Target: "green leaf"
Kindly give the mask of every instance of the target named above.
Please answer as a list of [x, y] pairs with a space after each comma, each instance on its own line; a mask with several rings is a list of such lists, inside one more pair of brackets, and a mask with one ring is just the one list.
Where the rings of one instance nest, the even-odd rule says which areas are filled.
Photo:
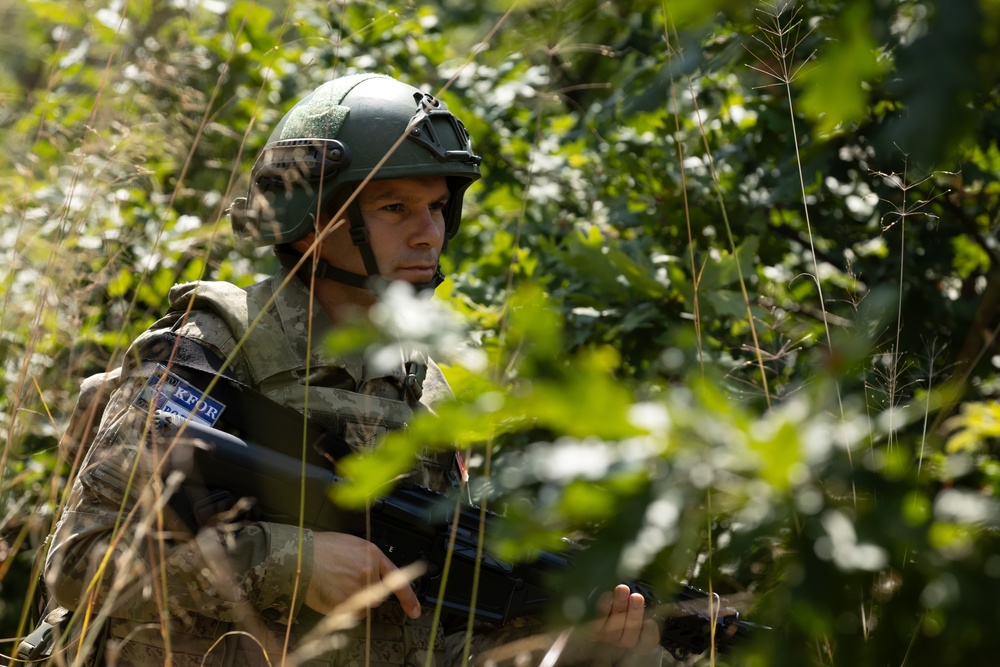
[[566, 263], [578, 271], [582, 279], [592, 284], [601, 294], [612, 295], [619, 299], [638, 298], [657, 300], [666, 296], [666, 288], [654, 278], [657, 269], [648, 261], [640, 262], [621, 251], [612, 241], [606, 238], [596, 226], [591, 226], [588, 230], [575, 232], [570, 238], [563, 256]]
[[759, 238], [755, 236], [749, 236], [737, 247], [735, 257], [730, 251], [720, 251], [716, 254], [710, 255], [704, 263], [698, 283], [699, 289], [702, 294], [709, 293], [719, 289], [728, 287], [737, 282], [740, 278], [747, 279], [756, 272], [757, 256], [760, 243]]
[[510, 298], [508, 332], [513, 349], [521, 345], [529, 360], [549, 361], [558, 355], [561, 350], [562, 338], [562, 323], [557, 311], [549, 305], [543, 290], [539, 286], [528, 283], [520, 287]]
[[882, 76], [888, 65], [888, 61], [879, 57], [876, 44], [871, 33], [871, 11], [869, 3], [856, 0], [849, 3], [839, 15], [836, 34], [831, 42], [826, 43], [819, 53], [815, 66], [806, 66], [796, 84], [803, 92], [796, 106], [816, 123], [816, 133], [826, 134], [838, 127], [864, 118], [868, 112], [868, 88]]
[[109, 281], [107, 289], [109, 297], [123, 297], [131, 290], [134, 284], [134, 280], [133, 273], [125, 268], [121, 268], [115, 278]]

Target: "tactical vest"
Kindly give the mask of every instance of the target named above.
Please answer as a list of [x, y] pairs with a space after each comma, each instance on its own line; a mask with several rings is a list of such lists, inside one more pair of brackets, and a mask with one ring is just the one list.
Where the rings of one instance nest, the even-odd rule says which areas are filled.
[[[223, 358], [238, 360], [245, 370], [245, 381], [276, 402], [303, 411], [344, 437], [354, 448], [363, 449], [372, 446], [377, 438], [388, 430], [404, 428], [411, 420], [419, 397], [419, 381], [415, 384], [416, 392], [406, 390], [407, 369], [423, 375], [427, 359], [414, 355], [388, 374], [375, 377], [357, 360], [340, 359], [318, 352], [305, 357], [294, 350], [289, 335], [307, 336], [307, 331], [285, 333], [272, 298], [277, 278], [253, 286], [245, 290], [225, 282], [200, 282], [175, 286], [170, 293], [171, 313], [183, 318], [188, 306], [201, 318], [204, 310], [222, 319], [229, 332], [222, 340], [205, 340], [216, 347]], [[193, 326], [183, 324], [178, 332], [190, 338], [203, 339], [203, 322], [196, 322]], [[323, 348], [317, 331], [313, 338], [313, 348]]]
[[[153, 335], [167, 327], [188, 338], [198, 340], [232, 363], [230, 370], [252, 387], [279, 404], [307, 413], [310, 418], [347, 442], [357, 452], [371, 449], [388, 431], [406, 428], [416, 412], [427, 408], [431, 402], [452, 393], [436, 365], [418, 350], [399, 351], [399, 362], [389, 369], [375, 370], [372, 365], [363, 363], [362, 357], [342, 357], [326, 352], [322, 337], [330, 328], [315, 324], [311, 349], [307, 350], [308, 290], [295, 278], [282, 290], [288, 272], [282, 270], [274, 277], [244, 289], [225, 282], [204, 281], [173, 286], [169, 294], [170, 311], [143, 336]], [[421, 459], [415, 469], [413, 481], [439, 491], [447, 491], [455, 482], [453, 453], [442, 453]], [[327, 322], [319, 307], [314, 314], [315, 322]], [[286, 331], [285, 326], [294, 326], [301, 330]], [[142, 344], [141, 336], [132, 347]]]
[[[449, 394], [450, 389], [435, 364], [418, 352], [400, 353], [398, 365], [378, 373], [359, 358], [340, 358], [325, 351], [322, 339], [324, 331], [318, 326], [309, 349], [306, 344], [309, 302], [306, 288], [296, 279], [278, 291], [288, 274], [283, 270], [272, 278], [243, 289], [228, 283], [204, 281], [173, 286], [169, 294], [170, 311], [132, 344], [131, 354], [166, 330], [196, 340], [229, 362], [226, 370], [273, 401], [305, 413], [361, 452], [372, 447], [385, 432], [407, 427], [416, 411], [429, 407], [422, 402]], [[312, 660], [307, 664], [346, 667], [365, 664], [364, 647], [367, 639], [371, 666], [423, 665], [428, 651], [435, 655], [431, 664], [442, 665], [443, 646], [441, 629], [432, 639], [429, 629], [434, 610], [428, 608], [417, 622], [408, 621], [391, 598], [373, 612], [370, 629], [363, 624], [345, 633], [353, 639], [347, 648], [329, 659]], [[413, 471], [413, 482], [444, 492], [457, 481], [453, 451], [421, 458]], [[311, 611], [305, 608], [299, 618], [308, 626]], [[317, 309], [316, 320], [325, 322], [325, 315]]]

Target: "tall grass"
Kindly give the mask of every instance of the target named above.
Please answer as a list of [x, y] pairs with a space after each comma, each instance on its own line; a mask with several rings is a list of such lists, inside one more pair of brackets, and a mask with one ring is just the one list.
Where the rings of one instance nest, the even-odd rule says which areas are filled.
[[[521, 521], [522, 550], [552, 545], [559, 530], [622, 529], [602, 554], [605, 575], [644, 570], [689, 579], [723, 594], [743, 588], [762, 593], [759, 611], [771, 623], [783, 614], [792, 649], [766, 638], [760, 655], [790, 664], [809, 653], [812, 664], [840, 664], [863, 645], [901, 665], [915, 659], [907, 644], [882, 648], [897, 591], [878, 587], [898, 575], [925, 585], [959, 575], [979, 550], [941, 536], [952, 523], [928, 518], [936, 493], [884, 462], [915, 445], [918, 482], [946, 467], [937, 456], [947, 401], [934, 391], [952, 364], [932, 337], [925, 367], [906, 356], [905, 285], [916, 283], [911, 225], [939, 212], [938, 171], [923, 179], [870, 171], [864, 176], [897, 191], [875, 234], [899, 233], [892, 336], [864, 331], [872, 290], [838, 294], [852, 267], [826, 275], [839, 241], [855, 250], [862, 241], [829, 229], [837, 218], [810, 170], [825, 139], [803, 127], [796, 80], [824, 51], [802, 54], [826, 27], [808, 14], [814, 6], [762, 4], [750, 22], [726, 3], [712, 4], [742, 21], [756, 59], [748, 68], [718, 62], [747, 36], [720, 23], [709, 34], [673, 24], [672, 12], [689, 16], [694, 6], [650, 3], [620, 17], [612, 6], [551, 2], [513, 4], [506, 12], [344, 4], [327, 7], [241, 5], [217, 17], [210, 2], [197, 9], [130, 3], [93, 17], [71, 3], [63, 8], [34, 0], [21, 9], [3, 8], [19, 28], [19, 50], [49, 55], [20, 69], [0, 102], [14, 109], [0, 127], [6, 159], [0, 166], [0, 250], [2, 254], [0, 449], [0, 626], [10, 640], [29, 631], [45, 538], [63, 507], [83, 453], [72, 449], [67, 427], [80, 379], [118, 364], [125, 345], [164, 310], [166, 289], [175, 282], [214, 277], [249, 284], [274, 263], [231, 239], [222, 211], [245, 187], [245, 166], [288, 104], [321, 81], [358, 66], [434, 85], [467, 123], [487, 161], [485, 184], [470, 195], [463, 233], [449, 253], [453, 279], [440, 296], [469, 321], [490, 361], [487, 368], [446, 367], [462, 401], [448, 409], [434, 436], [465, 445], [480, 464], [470, 490]], [[798, 193], [785, 198], [732, 148], [773, 124], [785, 131], [787, 161], [771, 165]], [[153, 489], [133, 513], [122, 515], [117, 540], [126, 545], [139, 533], [163, 533], [165, 489]], [[548, 468], [547, 454], [586, 451], [589, 467], [575, 476]], [[367, 599], [362, 595], [325, 620], [324, 629], [336, 634]], [[918, 526], [904, 548], [867, 524]], [[918, 571], [898, 558], [947, 552], [938, 570]], [[298, 665], [317, 645], [291, 646], [290, 626], [279, 661]], [[111, 607], [94, 603], [76, 621], [97, 631]], [[737, 96], [758, 119], [744, 127], [727, 115]], [[441, 443], [416, 425], [406, 452]], [[731, 378], [748, 378], [750, 400], [736, 402]], [[148, 583], [166, 606], [166, 569]], [[132, 594], [131, 580], [111, 581], [111, 597]], [[742, 252], [753, 236], [761, 249], [749, 267]], [[803, 234], [777, 249], [774, 237], [790, 229]], [[771, 143], [753, 157], [764, 163], [782, 150]], [[857, 378], [852, 344], [869, 360]], [[834, 303], [853, 298], [853, 322]], [[945, 613], [927, 602], [920, 613], [932, 620]], [[857, 614], [861, 644], [846, 631]], [[871, 363], [870, 340], [886, 341], [875, 359]], [[799, 274], [808, 276], [812, 290], [796, 290]], [[712, 650], [701, 664], [727, 664]], [[129, 562], [107, 562], [102, 567], [125, 572]], [[854, 459], [862, 441], [869, 445], [864, 462]], [[518, 287], [542, 285], [531, 299]], [[985, 463], [978, 473], [996, 487]]]

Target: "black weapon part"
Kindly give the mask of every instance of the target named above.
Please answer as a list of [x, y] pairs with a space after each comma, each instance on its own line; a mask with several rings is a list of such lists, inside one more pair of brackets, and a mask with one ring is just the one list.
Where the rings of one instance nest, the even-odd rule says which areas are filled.
[[[330, 461], [312, 447], [301, 448], [305, 458], [292, 456], [287, 442], [275, 447], [251, 442], [179, 416], [157, 410], [154, 421], [159, 433], [180, 435], [169, 449], [169, 468], [185, 474], [176, 506], [196, 529], [212, 521], [209, 511], [218, 511], [220, 503], [231, 507], [240, 499], [251, 498], [259, 519], [327, 531], [347, 532], [370, 539], [399, 567], [423, 560], [427, 573], [415, 584], [420, 603], [440, 607], [446, 612], [467, 615], [472, 611], [478, 619], [503, 624], [519, 616], [541, 613], [559, 594], [551, 589], [550, 575], [571, 566], [568, 556], [540, 551], [531, 562], [510, 563], [479, 549], [480, 531], [490, 534], [502, 517], [405, 481], [374, 502], [366, 514], [337, 507], [328, 494], [331, 486], [343, 482], [330, 467]], [[644, 582], [632, 582], [632, 590], [643, 594], [652, 617], [658, 621], [661, 645], [678, 660], [707, 651], [714, 644], [717, 651], [725, 654], [734, 642], [748, 637], [754, 624], [744, 622], [725, 599], [683, 584], [669, 602], [662, 602]], [[445, 566], [450, 557], [448, 577], [442, 588]]]

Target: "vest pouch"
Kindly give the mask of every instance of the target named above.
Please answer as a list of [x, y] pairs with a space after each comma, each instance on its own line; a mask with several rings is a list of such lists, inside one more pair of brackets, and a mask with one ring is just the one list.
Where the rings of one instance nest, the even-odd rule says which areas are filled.
[[413, 410], [406, 402], [367, 394], [361, 394], [343, 389], [313, 386], [308, 388], [308, 401], [306, 386], [284, 386], [267, 393], [268, 397], [282, 404], [308, 413], [309, 418], [313, 419], [347, 442], [354, 452], [369, 452], [388, 431], [405, 429], [413, 419]]

